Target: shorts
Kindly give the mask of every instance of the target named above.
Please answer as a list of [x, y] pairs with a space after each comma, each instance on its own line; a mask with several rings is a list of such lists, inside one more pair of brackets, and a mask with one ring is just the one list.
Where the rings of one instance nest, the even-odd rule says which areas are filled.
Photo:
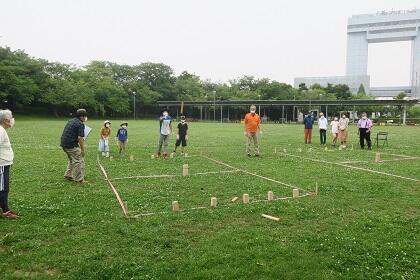
[[181, 143], [182, 147], [186, 147], [187, 145], [186, 137], [185, 135], [181, 135], [180, 134], [179, 139], [176, 140], [176, 142], [175, 146], [179, 146]]

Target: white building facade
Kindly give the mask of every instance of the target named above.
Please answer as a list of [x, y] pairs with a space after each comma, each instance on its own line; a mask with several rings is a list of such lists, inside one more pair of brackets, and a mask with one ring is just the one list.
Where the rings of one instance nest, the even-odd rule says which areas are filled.
[[[309, 87], [315, 80], [322, 84], [328, 83], [335, 84], [338, 80], [343, 83], [348, 84], [353, 93], [357, 92], [358, 87], [362, 84], [365, 86], [366, 91], [370, 91], [369, 76], [367, 72], [368, 66], [368, 44], [373, 43], [378, 43], [402, 41], [411, 41], [412, 46], [411, 51], [411, 59], [410, 86], [409, 95], [414, 98], [419, 98], [420, 93], [416, 87], [418, 69], [420, 62], [420, 9], [415, 10], [384, 12], [373, 14], [354, 15], [348, 19], [347, 32], [346, 76], [338, 77], [324, 77], [312, 78], [308, 77], [295, 79], [295, 86], [303, 82]], [[388, 96], [390, 92], [399, 92], [399, 87], [394, 87], [384, 91]], [[381, 87], [371, 92], [379, 97], [381, 96], [381, 89], [386, 89]], [[403, 86], [400, 91], [407, 92], [407, 86]], [[358, 83], [357, 87], [354, 85]]]

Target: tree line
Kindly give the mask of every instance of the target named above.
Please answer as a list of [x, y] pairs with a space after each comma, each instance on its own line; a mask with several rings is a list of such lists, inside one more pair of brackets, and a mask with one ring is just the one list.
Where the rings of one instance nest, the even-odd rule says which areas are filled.
[[59, 116], [67, 115], [76, 109], [82, 107], [87, 109], [91, 115], [115, 117], [127, 116], [132, 114], [134, 106], [133, 102], [135, 94], [137, 116], [145, 116], [155, 114], [160, 109], [155, 105], [158, 100], [211, 100], [215, 99], [220, 100], [291, 100], [308, 99], [317, 100], [322, 99], [331, 100], [338, 99], [369, 98], [362, 87], [357, 95], [351, 95], [348, 85], [329, 85], [325, 87], [314, 85], [308, 88], [305, 84], [301, 84], [297, 89], [288, 84], [265, 78], [258, 79], [252, 76], [244, 76], [221, 83], [216, 83], [209, 80], [204, 80], [195, 74], [184, 71], [178, 76], [170, 66], [160, 63], [154, 63], [148, 62], [137, 65], [123, 65], [106, 61], [93, 61], [87, 65], [80, 67], [73, 65], [33, 58], [21, 50], [12, 50], [8, 47], [0, 47], [0, 107], [6, 107], [19, 112], [34, 113], [38, 111]]

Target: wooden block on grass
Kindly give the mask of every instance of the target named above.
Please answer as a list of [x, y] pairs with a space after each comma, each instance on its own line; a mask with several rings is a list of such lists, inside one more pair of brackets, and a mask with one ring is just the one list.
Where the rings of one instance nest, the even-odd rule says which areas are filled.
[[280, 218], [276, 217], [270, 215], [262, 214], [262, 217], [272, 220], [276, 221], [280, 221]]
[[178, 201], [173, 201], [172, 204], [172, 210], [175, 211], [179, 211], [180, 209]]
[[249, 202], [249, 194], [243, 194], [243, 202], [244, 204], [248, 204]]
[[315, 190], [315, 194], [318, 195], [319, 193], [318, 183], [316, 183]]
[[376, 153], [375, 156], [375, 161], [376, 163], [381, 161], [381, 157], [380, 153]]
[[132, 155], [130, 155], [130, 161], [134, 161], [134, 156]]
[[274, 195], [272, 191], [268, 191], [267, 196], [268, 201], [272, 201], [274, 199]]
[[151, 156], [151, 159], [155, 159], [155, 155], [153, 153]]
[[183, 166], [183, 170], [182, 175], [184, 176], [188, 176], [189, 171], [189, 167], [188, 164], [184, 164]]
[[295, 189], [297, 188], [293, 189], [293, 198], [295, 198], [299, 197], [299, 189]]
[[217, 198], [215, 197], [211, 197], [211, 202], [210, 206], [214, 208], [217, 207]]
[[231, 202], [234, 202], [238, 200], [238, 197], [233, 197], [231, 200]]

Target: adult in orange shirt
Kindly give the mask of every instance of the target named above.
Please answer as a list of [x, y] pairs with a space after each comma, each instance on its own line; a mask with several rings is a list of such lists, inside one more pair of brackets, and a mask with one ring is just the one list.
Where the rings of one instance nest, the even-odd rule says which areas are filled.
[[260, 156], [259, 145], [258, 133], [261, 133], [260, 126], [261, 121], [259, 116], [256, 112], [256, 106], [252, 105], [250, 108], [250, 113], [247, 113], [245, 117], [245, 129], [244, 133], [247, 138], [247, 143], [246, 150], [248, 157], [251, 157], [251, 149], [252, 143], [253, 141], [255, 156], [258, 157]]

